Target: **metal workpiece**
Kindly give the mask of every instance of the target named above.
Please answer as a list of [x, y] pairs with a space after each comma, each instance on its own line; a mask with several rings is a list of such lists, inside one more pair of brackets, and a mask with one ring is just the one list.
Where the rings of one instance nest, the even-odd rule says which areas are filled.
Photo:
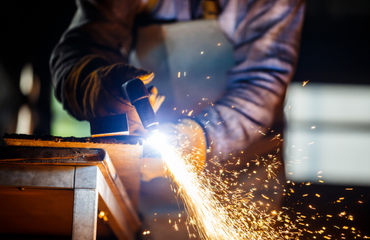
[[0, 148], [0, 161], [3, 159], [12, 159], [12, 161], [19, 162], [26, 160], [33, 160], [33, 164], [37, 161], [41, 163], [46, 160], [50, 162], [58, 163], [58, 161], [65, 163], [69, 162], [72, 163], [91, 161], [102, 161], [105, 157], [106, 153], [103, 149], [97, 148], [96, 149], [92, 148], [76, 148], [62, 147], [58, 148], [52, 147], [45, 148], [40, 151], [40, 149], [19, 145], [21, 146], [4, 147]]
[[[42, 147], [46, 150], [52, 148], [50, 153], [59, 151], [54, 148], [63, 149], [69, 149], [70, 153], [81, 151], [80, 158], [75, 158], [73, 154], [67, 159], [55, 159], [54, 157], [41, 160], [37, 158], [33, 161], [53, 163], [57, 164], [61, 161], [65, 164], [97, 164], [102, 172], [105, 167], [111, 178], [120, 180], [117, 186], [121, 185], [128, 197], [128, 200], [136, 210], [139, 198], [140, 176], [141, 161], [143, 148], [143, 139], [137, 136], [121, 136], [109, 137], [87, 138], [80, 138], [70, 137], [66, 138], [50, 136], [36, 136], [17, 134], [4, 134], [4, 140], [9, 147]], [[14, 159], [11, 161], [23, 162], [22, 158], [20, 159]], [[106, 157], [100, 155], [102, 151]], [[95, 161], [95, 157], [101, 160]], [[2, 156], [0, 153], [0, 163]], [[67, 150], [60, 150], [61, 152]]]

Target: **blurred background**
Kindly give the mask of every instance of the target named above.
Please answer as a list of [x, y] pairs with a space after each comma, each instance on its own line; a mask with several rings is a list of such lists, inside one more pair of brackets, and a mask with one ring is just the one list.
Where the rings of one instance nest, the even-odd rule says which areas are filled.
[[[341, 187], [359, 187], [358, 195], [368, 194], [370, 183], [370, 156], [368, 150], [370, 146], [370, 33], [370, 0], [308, 0], [302, 37], [300, 55], [297, 71], [288, 91], [285, 109], [288, 124], [285, 135], [285, 149], [286, 169], [288, 179], [297, 182], [322, 182], [333, 189]], [[70, 22], [76, 9], [74, 0], [56, 0], [52, 1], [7, 1], [2, 4], [0, 18], [0, 114], [0, 135], [7, 133], [22, 133], [39, 135], [48, 134], [63, 136], [89, 136], [89, 125], [85, 122], [78, 122], [67, 115], [53, 96], [48, 63], [51, 51]]]
[[[370, 174], [366, 174], [370, 166], [367, 148], [370, 144], [370, 69], [368, 57], [370, 56], [370, 36], [368, 32], [370, 28], [370, 1], [364, 0], [347, 1], [343, 0], [310, 0], [307, 4], [305, 21], [303, 30], [299, 62], [295, 76], [288, 92], [285, 111], [288, 122], [288, 127], [285, 135], [286, 145], [287, 172], [290, 179], [298, 181], [318, 180], [318, 176], [325, 178], [328, 182], [349, 183], [364, 185], [370, 184]], [[50, 53], [71, 20], [76, 8], [74, 0], [57, 0], [53, 1], [8, 1], [2, 5], [0, 17], [1, 30], [0, 45], [0, 135], [7, 133], [22, 133], [39, 135], [48, 134], [60, 136], [89, 136], [89, 124], [85, 122], [78, 122], [65, 113], [60, 105], [53, 96], [48, 65]]]

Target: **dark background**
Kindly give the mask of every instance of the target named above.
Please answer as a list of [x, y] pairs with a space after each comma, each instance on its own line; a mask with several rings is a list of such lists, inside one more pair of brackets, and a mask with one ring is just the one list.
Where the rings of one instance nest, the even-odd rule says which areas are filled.
[[[39, 76], [41, 83], [41, 95], [36, 107], [39, 117], [34, 133], [38, 135], [50, 133], [50, 98], [51, 88], [48, 64], [50, 53], [71, 20], [76, 8], [73, 0], [54, 0], [52, 1], [7, 1], [1, 4], [0, 13], [0, 65], [2, 73], [0, 77], [0, 134], [15, 132], [16, 117], [19, 107], [26, 100], [19, 91], [19, 78], [22, 67], [27, 63], [32, 63], [35, 73]], [[368, 59], [370, 55], [370, 0], [308, 0], [302, 38], [300, 56], [297, 71], [293, 81], [298, 82], [305, 81], [334, 84], [355, 84], [370, 85], [370, 65]], [[301, 211], [297, 202], [301, 201], [301, 195], [309, 191], [313, 193], [320, 192], [327, 205], [322, 205], [323, 211], [330, 209], [330, 214], [336, 213], [342, 209], [344, 205], [337, 209], [330, 203], [343, 195], [345, 187], [323, 185], [310, 188], [295, 188], [298, 193], [289, 200], [290, 204], [297, 204], [296, 209]], [[345, 205], [359, 217], [354, 224], [366, 230], [369, 220], [369, 188], [363, 187], [346, 195], [351, 199]], [[328, 225], [344, 225], [338, 217]], [[359, 206], [356, 202], [365, 197], [364, 205]], [[309, 216], [308, 210], [301, 209]], [[347, 239], [351, 239], [353, 235], [347, 235]], [[323, 225], [327, 223], [319, 223]]]
[[[51, 51], [70, 22], [76, 9], [75, 2], [71, 0], [54, 0], [52, 1], [8, 1], [2, 4], [0, 12], [1, 35], [0, 40], [0, 62], [8, 76], [8, 84], [1, 78], [1, 88], [7, 88], [13, 93], [4, 100], [0, 100], [0, 108], [3, 113], [7, 112], [7, 116], [2, 116], [0, 134], [15, 131], [14, 119], [20, 105], [25, 100], [19, 90], [18, 83], [21, 69], [27, 63], [32, 63], [35, 72], [41, 80], [41, 96], [36, 108], [41, 117], [35, 129], [35, 134], [46, 134], [50, 132], [50, 77], [48, 62]], [[368, 34], [370, 27], [370, 1], [366, 0], [309, 0], [307, 4], [305, 21], [303, 30], [300, 55], [297, 71], [293, 81], [305, 81], [325, 83], [361, 84], [370, 84], [370, 66], [368, 58], [370, 54], [370, 34]]]

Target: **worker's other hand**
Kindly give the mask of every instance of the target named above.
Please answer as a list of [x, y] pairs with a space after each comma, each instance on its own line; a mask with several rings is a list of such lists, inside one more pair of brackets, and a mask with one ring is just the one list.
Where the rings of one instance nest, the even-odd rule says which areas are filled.
[[[202, 171], [205, 165], [206, 161], [206, 156], [207, 142], [205, 134], [202, 127], [196, 122], [190, 119], [181, 119], [180, 123], [175, 124], [171, 123], [161, 124], [159, 125], [161, 133], [168, 137], [168, 141], [171, 146], [180, 151], [187, 161], [194, 166], [198, 172]], [[142, 174], [141, 177], [143, 181], [149, 181], [157, 177], [166, 177], [165, 166], [163, 159], [157, 158], [143, 158], [142, 162], [141, 171]]]
[[[122, 90], [122, 85], [129, 80], [136, 78], [141, 79], [145, 85], [150, 83], [154, 77], [153, 72], [135, 68], [135, 67], [122, 63], [117, 63], [109, 66], [105, 60], [94, 55], [89, 55], [80, 60], [71, 71], [65, 82], [64, 89], [66, 99], [70, 108], [69, 111], [73, 116], [80, 120], [89, 120], [96, 117], [113, 115], [127, 113], [130, 130], [130, 134], [135, 133], [139, 134], [145, 132], [135, 108], [129, 102]], [[160, 95], [156, 88], [152, 87], [149, 91], [150, 95], [150, 101], [154, 109], [158, 110], [165, 97]]]

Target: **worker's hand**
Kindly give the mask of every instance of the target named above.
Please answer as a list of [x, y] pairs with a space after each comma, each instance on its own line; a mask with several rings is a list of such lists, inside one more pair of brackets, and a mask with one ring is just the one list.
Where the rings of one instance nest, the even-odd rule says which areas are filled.
[[[122, 63], [115, 64], [96, 68], [96, 66], [105, 62], [98, 57], [94, 56], [86, 56], [74, 67], [66, 79], [64, 87], [65, 95], [70, 107], [71, 114], [80, 120], [89, 120], [96, 117], [113, 115], [126, 113], [128, 117], [130, 133], [141, 133], [145, 132], [134, 106], [131, 105], [122, 90], [122, 85], [129, 80], [136, 78], [142, 80], [144, 84], [150, 83], [154, 77], [153, 72], [135, 68], [135, 67]], [[165, 97], [160, 96], [156, 88], [152, 87], [149, 91], [150, 95], [149, 99], [154, 109], [158, 110]]]
[[[169, 123], [160, 125], [160, 132], [168, 137], [169, 143], [171, 145], [178, 149], [187, 160], [191, 164], [195, 166], [198, 172], [202, 171], [205, 165], [206, 161], [206, 156], [207, 142], [205, 134], [202, 127], [196, 122], [192, 120], [188, 119], [182, 119], [179, 123], [175, 124]], [[158, 158], [143, 158], [142, 163], [141, 171], [142, 175], [141, 177], [143, 181], [149, 181], [154, 178], [159, 177], [166, 177], [165, 165], [162, 159]]]

